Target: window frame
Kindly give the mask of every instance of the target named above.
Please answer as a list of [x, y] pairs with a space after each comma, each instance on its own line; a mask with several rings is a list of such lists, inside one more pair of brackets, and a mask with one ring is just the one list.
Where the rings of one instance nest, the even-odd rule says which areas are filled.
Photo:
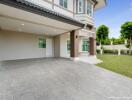
[[86, 10], [87, 16], [88, 14], [91, 18], [93, 15], [93, 3], [92, 2], [88, 0], [87, 3]]
[[71, 49], [71, 45], [70, 47], [71, 44], [69, 38], [67, 41], [67, 45], [66, 43], [67, 47], [67, 52], [70, 53]]
[[[68, 0], [59, 0], [59, 5], [64, 8], [67, 9], [68, 9]], [[66, 5], [65, 6], [65, 4], [66, 4]]]
[[[84, 13], [84, 0], [77, 0], [77, 13]], [[80, 2], [83, 4], [81, 6], [83, 7], [80, 7]], [[80, 11], [80, 8], [82, 8], [82, 11]]]
[[39, 40], [38, 46], [39, 44], [39, 48], [46, 48], [46, 38], [42, 37], [39, 37], [38, 42]]
[[83, 42], [82, 45], [82, 51], [84, 52], [88, 52], [89, 50], [89, 40], [85, 39], [81, 42]]

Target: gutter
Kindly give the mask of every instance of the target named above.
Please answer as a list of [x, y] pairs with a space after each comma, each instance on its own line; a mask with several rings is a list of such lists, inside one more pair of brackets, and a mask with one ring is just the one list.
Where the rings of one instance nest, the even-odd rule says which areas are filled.
[[86, 25], [83, 23], [81, 23], [81, 22], [69, 17], [54, 11], [43, 7], [41, 7], [30, 2], [23, 0], [0, 0], [0, 3], [5, 5], [13, 7], [27, 11], [33, 13], [46, 17], [56, 20], [69, 24], [77, 26], [82, 28]]

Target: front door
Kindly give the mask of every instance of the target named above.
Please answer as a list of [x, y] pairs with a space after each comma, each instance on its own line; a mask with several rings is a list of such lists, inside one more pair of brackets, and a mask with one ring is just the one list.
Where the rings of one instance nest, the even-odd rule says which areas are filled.
[[53, 57], [53, 46], [52, 39], [48, 38], [46, 40], [46, 57]]

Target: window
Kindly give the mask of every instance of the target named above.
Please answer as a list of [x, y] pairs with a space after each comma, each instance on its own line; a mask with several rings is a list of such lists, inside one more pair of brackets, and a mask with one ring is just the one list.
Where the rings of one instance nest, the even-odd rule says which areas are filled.
[[78, 13], [83, 13], [84, 7], [83, 9], [84, 5], [84, 0], [78, 0]]
[[39, 38], [39, 48], [46, 48], [46, 39], [44, 38]]
[[92, 3], [88, 1], [87, 6], [87, 14], [90, 16], [92, 16], [93, 10], [93, 4]]
[[69, 53], [70, 49], [70, 40], [67, 40], [67, 50]]
[[59, 4], [63, 7], [66, 8], [67, 8], [68, 2], [67, 4], [68, 0], [60, 0]]
[[83, 40], [82, 49], [82, 51], [88, 51], [89, 49], [89, 41], [87, 40]]

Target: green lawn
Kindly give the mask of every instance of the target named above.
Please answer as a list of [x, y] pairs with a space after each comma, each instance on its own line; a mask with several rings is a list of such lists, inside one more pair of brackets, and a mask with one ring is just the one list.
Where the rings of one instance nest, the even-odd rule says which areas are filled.
[[97, 64], [97, 66], [110, 70], [114, 72], [120, 73], [121, 74], [132, 78], [132, 56], [124, 56], [110, 55], [97, 55], [98, 59], [104, 60], [103, 61], [103, 63]]

